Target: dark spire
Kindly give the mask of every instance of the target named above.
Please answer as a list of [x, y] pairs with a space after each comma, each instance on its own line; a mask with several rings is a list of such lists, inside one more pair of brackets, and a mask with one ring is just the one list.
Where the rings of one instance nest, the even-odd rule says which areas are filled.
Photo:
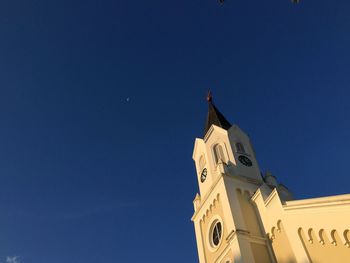
[[213, 124], [227, 130], [228, 129], [232, 126], [231, 125], [229, 122], [215, 106], [213, 102], [211, 91], [210, 90], [207, 96], [208, 106], [208, 112], [206, 124], [205, 129], [205, 134], [207, 133], [210, 128]]

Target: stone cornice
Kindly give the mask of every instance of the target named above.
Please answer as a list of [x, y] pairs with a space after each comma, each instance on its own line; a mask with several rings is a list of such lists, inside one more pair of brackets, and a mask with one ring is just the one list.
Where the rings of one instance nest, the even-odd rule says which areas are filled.
[[300, 200], [287, 201], [285, 205], [283, 205], [284, 210], [294, 210], [298, 209], [315, 208], [325, 207], [329, 206], [333, 206], [350, 205], [350, 194], [345, 194], [347, 195], [341, 195], [326, 197], [315, 198]]

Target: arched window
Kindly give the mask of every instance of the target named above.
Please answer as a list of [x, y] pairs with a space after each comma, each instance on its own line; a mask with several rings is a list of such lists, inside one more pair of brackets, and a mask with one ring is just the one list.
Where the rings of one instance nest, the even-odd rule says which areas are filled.
[[238, 152], [245, 153], [245, 149], [242, 143], [238, 142], [237, 144], [236, 142], [236, 151]]
[[214, 153], [215, 163], [218, 164], [219, 160], [223, 160], [221, 161], [225, 162], [225, 158], [223, 149], [221, 145], [220, 144], [216, 144], [213, 149], [214, 149]]

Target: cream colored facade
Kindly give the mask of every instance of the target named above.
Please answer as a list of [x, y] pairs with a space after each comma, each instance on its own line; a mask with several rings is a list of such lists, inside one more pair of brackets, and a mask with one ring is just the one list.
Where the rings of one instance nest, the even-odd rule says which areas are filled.
[[236, 125], [226, 128], [220, 127], [220, 118], [224, 117], [218, 112], [218, 116], [209, 116], [211, 113], [215, 115], [217, 110], [210, 100], [210, 111], [208, 116], [207, 129], [204, 139], [196, 138], [193, 155], [196, 166], [199, 187], [199, 191], [194, 200], [194, 213], [192, 220], [194, 224], [199, 258], [199, 263], [339, 263], [350, 263], [350, 195], [344, 195], [302, 200], [293, 200], [292, 195], [286, 187], [278, 183], [275, 177], [268, 173], [262, 177], [253, 147], [248, 136]]

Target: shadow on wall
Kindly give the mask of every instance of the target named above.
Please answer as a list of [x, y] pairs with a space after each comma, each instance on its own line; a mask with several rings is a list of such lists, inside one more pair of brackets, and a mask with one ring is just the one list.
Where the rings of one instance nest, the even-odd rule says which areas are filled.
[[278, 220], [276, 225], [273, 227], [268, 235], [270, 243], [271, 248], [272, 247], [276, 261], [276, 262], [281, 263], [297, 263], [297, 261], [294, 254], [288, 237], [284, 229], [284, 228], [283, 224], [281, 220]]
[[350, 251], [349, 234], [349, 230], [347, 229], [343, 231], [338, 231], [334, 229], [330, 231], [327, 231], [323, 229], [315, 229], [311, 228], [304, 232], [302, 228], [299, 228], [299, 237], [310, 260], [310, 262], [321, 263], [327, 263], [332, 262], [341, 263], [350, 262]]

